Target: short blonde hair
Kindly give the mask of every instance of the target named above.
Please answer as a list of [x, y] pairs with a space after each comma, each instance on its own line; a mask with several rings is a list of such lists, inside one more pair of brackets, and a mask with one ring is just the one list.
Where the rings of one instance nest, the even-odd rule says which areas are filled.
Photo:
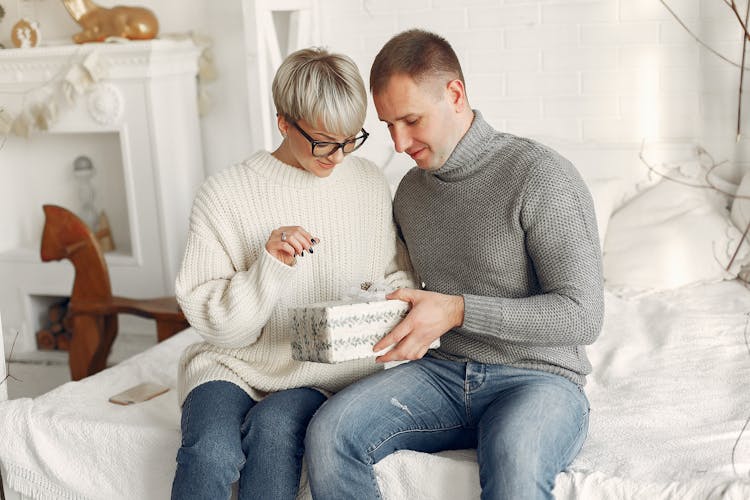
[[314, 126], [321, 126], [328, 132], [348, 137], [356, 135], [364, 124], [367, 108], [367, 95], [364, 83], [357, 67], [351, 58], [344, 55], [331, 53], [321, 48], [307, 48], [292, 53], [284, 60], [275, 75], [272, 86], [272, 92], [277, 114], [292, 122], [303, 119]]

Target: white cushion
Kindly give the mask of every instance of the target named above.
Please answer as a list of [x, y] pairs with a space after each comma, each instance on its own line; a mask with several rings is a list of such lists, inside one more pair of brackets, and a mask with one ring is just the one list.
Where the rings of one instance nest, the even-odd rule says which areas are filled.
[[748, 247], [745, 243], [729, 272], [725, 269], [740, 241], [741, 233], [730, 220], [725, 197], [712, 190], [688, 186], [664, 178], [653, 187], [642, 192], [613, 214], [609, 222], [603, 257], [605, 285], [613, 291], [620, 292], [670, 289], [690, 284], [736, 278], [742, 257], [747, 253]]
[[8, 399], [7, 387], [6, 372], [7, 374], [6, 366], [4, 346], [4, 338], [2, 326], [2, 322], [0, 319], [0, 382], [0, 402], [4, 401]]
[[742, 180], [735, 194], [735, 198], [733, 200], [731, 211], [731, 216], [732, 220], [736, 226], [744, 231], [750, 221], [750, 175], [745, 175]]

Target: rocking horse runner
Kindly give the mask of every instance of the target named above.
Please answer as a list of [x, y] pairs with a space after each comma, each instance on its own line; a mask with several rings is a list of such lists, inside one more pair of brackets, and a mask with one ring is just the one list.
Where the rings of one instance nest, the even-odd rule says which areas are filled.
[[42, 261], [69, 259], [74, 266], [75, 275], [68, 313], [72, 316], [73, 332], [69, 353], [69, 363], [72, 380], [78, 380], [103, 370], [118, 329], [117, 313], [131, 314], [156, 320], [157, 326], [157, 339], [161, 341], [189, 326], [174, 297], [147, 299], [135, 299], [113, 296], [107, 264], [98, 242], [93, 233], [83, 221], [67, 209], [53, 205], [43, 205], [46, 219], [42, 237], [41, 254]]

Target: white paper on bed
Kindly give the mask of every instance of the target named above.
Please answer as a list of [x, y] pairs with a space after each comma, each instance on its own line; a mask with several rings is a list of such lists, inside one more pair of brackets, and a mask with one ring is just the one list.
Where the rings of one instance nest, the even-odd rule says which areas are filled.
[[[750, 359], [745, 342], [746, 313], [750, 310], [750, 292], [734, 280], [673, 290], [626, 301], [607, 293], [604, 333], [588, 351], [595, 369], [587, 388], [592, 408], [589, 438], [570, 470], [558, 476], [555, 491], [557, 499], [648, 498], [673, 499], [750, 498], [750, 434], [746, 433], [736, 448], [733, 472], [732, 449], [750, 411], [750, 393], [745, 386], [750, 377]], [[0, 404], [0, 460], [8, 470], [6, 483], [34, 498], [164, 499], [169, 496], [179, 438], [179, 414], [173, 390], [144, 404], [122, 407], [105, 402], [109, 395], [143, 380], [153, 380], [174, 387], [176, 364], [182, 349], [199, 337], [188, 330], [117, 366], [82, 381], [67, 384], [39, 398], [15, 400]], [[479, 498], [478, 472], [474, 452], [463, 450], [430, 455], [406, 451], [398, 452], [375, 465], [378, 480], [387, 500]], [[300, 497], [310, 498], [306, 488]]]

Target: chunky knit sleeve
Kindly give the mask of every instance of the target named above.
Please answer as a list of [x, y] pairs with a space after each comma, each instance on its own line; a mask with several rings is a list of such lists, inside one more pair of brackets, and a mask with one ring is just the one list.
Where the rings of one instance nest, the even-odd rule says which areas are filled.
[[413, 270], [404, 242], [397, 235], [396, 225], [393, 218], [393, 207], [390, 187], [381, 169], [373, 162], [363, 158], [353, 157], [349, 160], [358, 165], [358, 182], [364, 182], [364, 191], [368, 193], [366, 199], [358, 200], [359, 204], [357, 211], [363, 218], [362, 222], [367, 221], [367, 226], [371, 237], [368, 243], [372, 252], [372, 258], [376, 260], [380, 277], [392, 288], [412, 288], [416, 285]]
[[400, 238], [396, 238], [395, 245], [395, 252], [391, 261], [386, 270], [385, 280], [393, 289], [402, 288], [414, 288], [417, 286], [412, 266], [405, 246], [403, 242]]
[[[187, 244], [181, 267], [176, 280], [176, 297], [189, 322], [207, 342], [219, 347], [234, 348], [246, 346], [254, 342], [269, 319], [286, 283], [291, 279], [295, 269], [280, 262], [269, 254], [260, 242], [255, 242], [257, 257], [253, 259], [251, 255], [252, 245], [229, 249], [232, 242], [237, 241], [236, 235], [229, 236], [223, 233], [230, 231], [237, 232], [241, 229], [222, 219], [220, 205], [216, 202], [232, 195], [206, 186], [198, 195], [194, 204]], [[245, 216], [252, 220], [250, 213]]]
[[465, 318], [460, 331], [497, 337], [509, 342], [523, 345], [558, 346], [592, 344], [599, 334], [603, 318], [604, 305], [601, 255], [592, 199], [588, 190], [573, 166], [561, 157], [551, 155], [544, 160], [530, 166], [519, 209], [520, 222], [525, 236], [525, 247], [542, 293], [519, 298], [487, 297], [465, 294]]

